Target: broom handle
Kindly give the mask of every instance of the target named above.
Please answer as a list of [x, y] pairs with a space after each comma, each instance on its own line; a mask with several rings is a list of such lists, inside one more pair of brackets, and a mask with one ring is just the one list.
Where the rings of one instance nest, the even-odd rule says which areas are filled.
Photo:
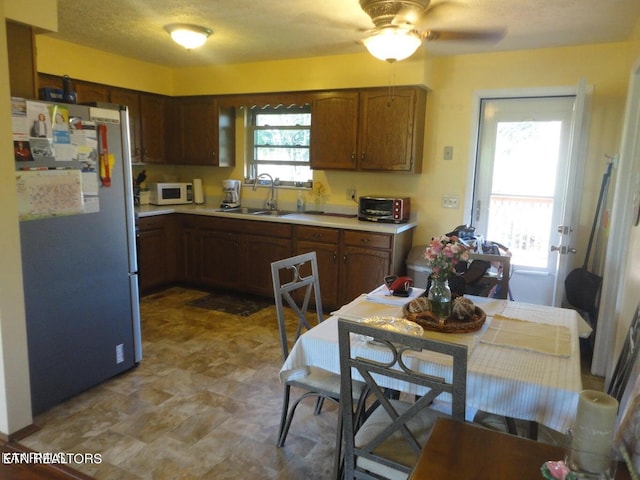
[[586, 271], [588, 268], [588, 262], [596, 228], [598, 223], [601, 208], [603, 201], [604, 193], [606, 189], [606, 186], [610, 176], [613, 163], [614, 162], [610, 161], [607, 166], [607, 170], [603, 176], [601, 187], [594, 217], [594, 219], [589, 239], [583, 267]]

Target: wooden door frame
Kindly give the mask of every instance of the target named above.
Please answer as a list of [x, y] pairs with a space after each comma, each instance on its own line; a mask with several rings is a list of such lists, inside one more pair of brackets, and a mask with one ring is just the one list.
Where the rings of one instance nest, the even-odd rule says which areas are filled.
[[[611, 220], [606, 251], [598, 318], [609, 320], [600, 322], [596, 333], [591, 372], [596, 375], [606, 376], [608, 381], [620, 348], [616, 341], [617, 328], [624, 328], [629, 319], [624, 317], [625, 300], [623, 296], [625, 292], [624, 280], [633, 264], [628, 261], [629, 237], [633, 224], [629, 209], [632, 202], [634, 191], [634, 161], [640, 154], [640, 61], [638, 58], [631, 70], [623, 123], [619, 157], [615, 162], [615, 193], [611, 210]], [[630, 299], [631, 303], [638, 299]]]

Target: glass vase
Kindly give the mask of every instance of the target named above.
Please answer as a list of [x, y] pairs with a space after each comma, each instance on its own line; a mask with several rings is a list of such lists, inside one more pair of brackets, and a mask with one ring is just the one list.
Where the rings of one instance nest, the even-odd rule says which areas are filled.
[[446, 279], [438, 278], [432, 278], [432, 282], [428, 292], [428, 299], [431, 303], [433, 312], [439, 319], [444, 319], [450, 316], [451, 314], [452, 297], [450, 288]]

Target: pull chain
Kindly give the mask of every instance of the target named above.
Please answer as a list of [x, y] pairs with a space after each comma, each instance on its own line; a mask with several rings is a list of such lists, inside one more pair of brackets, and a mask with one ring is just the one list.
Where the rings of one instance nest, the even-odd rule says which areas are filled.
[[391, 69], [390, 82], [388, 88], [388, 97], [387, 106], [391, 107], [391, 105], [394, 100], [395, 94], [396, 72], [395, 62], [390, 62], [391, 64]]

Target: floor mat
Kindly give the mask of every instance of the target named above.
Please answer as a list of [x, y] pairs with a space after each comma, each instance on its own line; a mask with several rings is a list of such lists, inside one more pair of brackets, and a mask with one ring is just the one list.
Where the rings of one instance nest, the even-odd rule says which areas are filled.
[[263, 297], [242, 294], [223, 292], [218, 293], [213, 293], [189, 302], [188, 305], [206, 309], [218, 311], [244, 317], [249, 316], [269, 306], [274, 305], [274, 301]]

